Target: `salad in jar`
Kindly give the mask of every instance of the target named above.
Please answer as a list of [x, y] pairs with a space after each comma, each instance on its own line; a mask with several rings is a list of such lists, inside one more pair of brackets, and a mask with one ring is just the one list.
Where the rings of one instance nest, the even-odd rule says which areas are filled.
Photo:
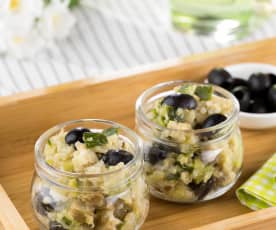
[[146, 179], [150, 187], [151, 192], [154, 196], [170, 201], [188, 203], [213, 199], [223, 194], [231, 188], [237, 180], [240, 174], [243, 160], [243, 153], [242, 140], [238, 124], [238, 118], [239, 106], [237, 100], [227, 91], [219, 87], [211, 85], [180, 81], [174, 81], [160, 84], [145, 91], [138, 99], [136, 105], [136, 125], [138, 132], [144, 140], [145, 150], [145, 167]]
[[[127, 128], [109, 121], [89, 119], [85, 120], [69, 122], [55, 127], [49, 130], [40, 137], [36, 144], [35, 150], [36, 154], [36, 172], [33, 180], [32, 191], [32, 203], [35, 214], [42, 228], [53, 230], [88, 230], [92, 229], [101, 230], [128, 230], [139, 229], [147, 216], [149, 205], [147, 186], [143, 176], [143, 160], [140, 141], [136, 134]], [[69, 125], [75, 127], [69, 129]]]

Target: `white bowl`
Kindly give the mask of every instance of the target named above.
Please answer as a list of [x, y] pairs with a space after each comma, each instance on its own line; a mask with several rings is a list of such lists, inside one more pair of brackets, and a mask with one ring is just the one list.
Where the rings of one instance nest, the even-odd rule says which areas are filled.
[[[276, 112], [272, 113], [257, 114], [255, 113], [240, 112], [239, 119], [240, 117], [240, 125], [242, 128], [251, 129], [264, 129], [276, 127]], [[224, 68], [235, 78], [241, 78], [247, 80], [251, 74], [260, 72], [265, 73], [272, 73], [276, 75], [276, 66], [260, 63], [240, 63], [242, 64], [238, 64], [227, 66]]]

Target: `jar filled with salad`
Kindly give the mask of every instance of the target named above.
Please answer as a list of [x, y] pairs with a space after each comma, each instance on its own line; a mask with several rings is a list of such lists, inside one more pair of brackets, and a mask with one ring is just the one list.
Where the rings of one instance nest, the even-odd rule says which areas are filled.
[[170, 201], [184, 203], [189, 203], [213, 199], [223, 194], [231, 188], [237, 180], [241, 172], [243, 157], [243, 149], [242, 140], [238, 124], [239, 105], [237, 101], [231, 93], [217, 86], [190, 82], [178, 81], [173, 81], [159, 84], [145, 91], [138, 99], [136, 103], [136, 128], [138, 132], [144, 140], [145, 162], [145, 171], [147, 183], [149, 184], [151, 194], [159, 198]]
[[143, 163], [142, 142], [134, 132], [127, 128], [111, 121], [92, 119], [83, 119], [85, 120], [72, 121], [55, 126], [44, 133], [37, 141], [35, 147], [35, 172], [32, 185], [32, 204], [35, 215], [42, 229], [57, 230], [132, 230], [139, 229], [148, 214], [149, 204], [148, 192], [143, 173]]

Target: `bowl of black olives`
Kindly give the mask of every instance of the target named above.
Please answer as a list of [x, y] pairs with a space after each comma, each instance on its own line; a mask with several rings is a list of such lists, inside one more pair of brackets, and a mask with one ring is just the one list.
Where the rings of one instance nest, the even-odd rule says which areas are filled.
[[210, 71], [207, 76], [208, 82], [222, 87], [230, 91], [237, 99], [240, 105], [240, 126], [249, 129], [263, 129], [276, 127], [276, 66], [260, 63], [243, 63], [224, 67], [226, 68], [215, 68]]

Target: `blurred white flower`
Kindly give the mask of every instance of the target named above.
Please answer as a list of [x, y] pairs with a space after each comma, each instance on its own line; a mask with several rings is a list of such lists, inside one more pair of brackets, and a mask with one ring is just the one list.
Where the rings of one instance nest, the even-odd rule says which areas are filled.
[[55, 38], [62, 39], [68, 36], [72, 28], [75, 24], [76, 23], [76, 19], [69, 9], [69, 1], [52, 0], [51, 4], [48, 5], [43, 12], [38, 23], [38, 26], [40, 31], [46, 39], [51, 39]]
[[0, 4], [0, 13], [4, 15], [11, 14], [24, 14], [29, 16], [38, 17], [41, 15], [44, 5], [44, 1], [42, 0], [2, 0]]
[[45, 41], [40, 35], [37, 30], [23, 31], [25, 30], [19, 30], [15, 31], [9, 31], [7, 34], [7, 48], [9, 53], [17, 58], [32, 57], [40, 50], [45, 46]]
[[1, 53], [5, 52], [18, 58], [31, 57], [35, 55], [39, 51], [53, 42], [54, 39], [63, 39], [69, 35], [76, 22], [75, 17], [69, 8], [69, 0], [48, 0], [46, 5], [45, 0], [0, 0], [0, 51]]

